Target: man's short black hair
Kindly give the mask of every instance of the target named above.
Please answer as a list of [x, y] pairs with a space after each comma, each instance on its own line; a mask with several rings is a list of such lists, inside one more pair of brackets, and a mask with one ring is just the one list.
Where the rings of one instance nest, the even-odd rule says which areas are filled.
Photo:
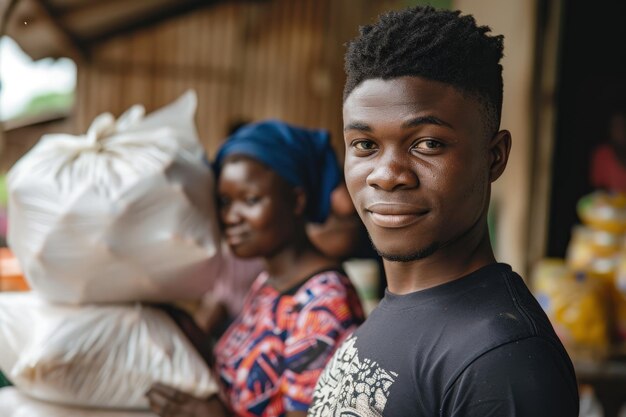
[[356, 86], [365, 80], [374, 78], [391, 79], [403, 76], [418, 76], [452, 85], [461, 92], [475, 97], [485, 106], [486, 126], [491, 135], [498, 130], [500, 122], [503, 90], [502, 67], [499, 62], [503, 55], [503, 36], [488, 36], [489, 26], [477, 26], [472, 15], [461, 16], [459, 11], [437, 10], [430, 6], [419, 6], [381, 15], [377, 23], [360, 27], [360, 35], [349, 43], [345, 59], [347, 78], [344, 90], [344, 101]]

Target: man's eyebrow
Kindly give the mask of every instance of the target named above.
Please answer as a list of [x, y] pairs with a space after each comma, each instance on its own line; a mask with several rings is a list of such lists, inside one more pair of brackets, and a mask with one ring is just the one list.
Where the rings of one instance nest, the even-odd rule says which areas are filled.
[[350, 123], [344, 127], [344, 131], [352, 130], [356, 130], [368, 132], [372, 132], [372, 128], [368, 125], [366, 123], [360, 122], [352, 122], [354, 123]]
[[402, 128], [408, 128], [415, 127], [421, 125], [428, 124], [432, 124], [441, 126], [445, 126], [453, 129], [452, 125], [436, 117], [432, 116], [425, 116], [421, 117], [417, 117], [408, 121], [402, 124]]
[[[412, 119], [402, 124], [402, 128], [406, 129], [422, 125], [429, 124], [444, 126], [451, 128], [453, 128], [452, 125], [436, 117], [432, 116], [420, 116]], [[373, 130], [369, 125], [363, 122], [352, 122], [344, 127], [344, 131], [353, 130], [368, 132], [372, 132]]]

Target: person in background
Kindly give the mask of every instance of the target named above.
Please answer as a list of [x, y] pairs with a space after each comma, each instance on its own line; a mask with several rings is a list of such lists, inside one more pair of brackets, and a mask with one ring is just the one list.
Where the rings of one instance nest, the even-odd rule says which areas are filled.
[[502, 36], [488, 36], [489, 27], [477, 26], [474, 17], [427, 6], [386, 13], [375, 24], [362, 27], [359, 36], [348, 44], [343, 110], [346, 151], [344, 173], [348, 190], [375, 247], [384, 260], [388, 285], [385, 297], [367, 319], [337, 351], [318, 380], [309, 417], [351, 416], [474, 417], [578, 417], [579, 398], [573, 364], [546, 316], [520, 276], [494, 258], [486, 222], [492, 184], [505, 170], [511, 146], [511, 134], [500, 128], [503, 88], [501, 59], [503, 52]]
[[353, 260], [375, 260], [373, 271], [377, 277], [376, 291], [368, 296], [380, 299], [384, 296], [386, 285], [385, 273], [382, 260], [372, 245], [365, 228], [352, 202], [344, 181], [333, 191], [331, 198], [331, 213], [324, 224], [308, 223], [307, 232], [313, 244], [327, 255], [340, 261]]
[[[201, 332], [206, 335], [202, 338], [209, 341], [195, 341], [197, 346], [204, 346], [214, 344], [242, 309], [245, 297], [253, 281], [263, 269], [263, 259], [248, 258], [244, 259], [235, 257], [230, 250], [225, 242], [222, 242], [222, 252], [224, 259], [222, 271], [220, 271], [220, 279], [216, 280], [214, 287], [203, 295], [198, 306], [192, 311], [193, 319]], [[231, 136], [237, 131], [251, 122], [245, 118], [240, 117], [233, 119], [228, 123], [226, 131], [226, 138]], [[212, 168], [207, 156], [205, 155], [205, 163]]]
[[215, 160], [220, 216], [226, 241], [233, 253], [240, 258], [262, 258], [265, 268], [252, 285], [245, 300], [242, 311], [219, 340], [214, 350], [215, 371], [222, 384], [222, 394], [208, 399], [199, 399], [161, 384], [155, 384], [147, 394], [152, 411], [163, 417], [186, 416], [304, 416], [310, 403], [315, 382], [337, 346], [363, 321], [363, 313], [356, 291], [336, 260], [325, 255], [312, 244], [306, 232], [307, 222], [325, 222], [330, 210], [332, 193], [340, 181], [340, 171], [326, 131], [299, 128], [274, 120], [250, 124], [237, 130], [220, 149]]
[[312, 222], [308, 223], [306, 228], [308, 236], [314, 245], [327, 256], [333, 258], [340, 260], [344, 260], [357, 253], [362, 239], [362, 224], [353, 205], [343, 180], [340, 183], [331, 194], [331, 207], [329, 216], [324, 223], [316, 223]]
[[[372, 247], [365, 228], [352, 203], [343, 178], [339, 182], [332, 192], [330, 198], [330, 211], [324, 223], [314, 222], [307, 222], [306, 229], [309, 239], [313, 245], [327, 257], [335, 260], [338, 264], [350, 258], [356, 258], [375, 259], [379, 266], [377, 271], [380, 280], [378, 297], [382, 297], [385, 286], [384, 272], [381, 259]], [[225, 279], [218, 280], [213, 290], [203, 296], [202, 305], [194, 312], [194, 318], [199, 327], [214, 339], [219, 337], [242, 309], [247, 291], [262, 267], [262, 262], [257, 262], [253, 258], [227, 263], [227, 270], [222, 274]], [[228, 125], [228, 137], [233, 135], [241, 128], [252, 123], [244, 118], [238, 118]], [[224, 253], [229, 253], [228, 247], [224, 249]]]
[[621, 108], [611, 112], [609, 123], [609, 142], [598, 146], [594, 151], [592, 157], [590, 173], [590, 180], [592, 187], [599, 188], [609, 191], [626, 193], [626, 108]]
[[[360, 256], [371, 252], [365, 229], [354, 207], [342, 177], [331, 194], [329, 215], [323, 223], [315, 222], [308, 222], [306, 229], [310, 240], [317, 248], [327, 256], [342, 261], [353, 256]], [[251, 123], [248, 119], [239, 117], [229, 123], [227, 136], [231, 136], [241, 128]]]

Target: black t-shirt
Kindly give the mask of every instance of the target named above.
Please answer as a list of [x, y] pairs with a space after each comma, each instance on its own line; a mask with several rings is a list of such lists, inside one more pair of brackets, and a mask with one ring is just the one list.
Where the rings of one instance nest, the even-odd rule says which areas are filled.
[[348, 416], [433, 417], [437, 416], [476, 417], [578, 417], [579, 402], [575, 375], [571, 361], [546, 316], [520, 277], [506, 264], [492, 264], [459, 279], [439, 286], [405, 295], [395, 295], [388, 292], [363, 325], [339, 348], [318, 381], [309, 417]]

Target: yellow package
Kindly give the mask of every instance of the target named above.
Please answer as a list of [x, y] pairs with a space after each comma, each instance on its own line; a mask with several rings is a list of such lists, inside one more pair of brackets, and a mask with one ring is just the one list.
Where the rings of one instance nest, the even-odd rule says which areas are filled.
[[599, 280], [594, 279], [581, 272], [575, 274], [568, 269], [563, 259], [545, 259], [536, 266], [533, 276], [533, 289], [536, 297], [551, 321], [558, 335], [566, 347], [572, 352], [584, 350], [600, 354], [605, 353], [609, 347], [610, 341], [607, 307], [606, 292]]
[[626, 232], [626, 195], [621, 193], [610, 193], [602, 191], [595, 191], [582, 197], [577, 204], [577, 212], [582, 222], [587, 225], [597, 229], [613, 233], [622, 233]]
[[623, 246], [624, 235], [596, 229], [583, 225], [575, 225], [572, 230], [572, 236], [567, 248], [566, 255], [566, 262], [569, 269], [573, 271], [598, 272], [599, 275], [613, 274], [615, 268], [614, 263], [614, 257], [619, 254]]
[[626, 342], [626, 252], [622, 252], [617, 258], [617, 263], [614, 278], [614, 288], [613, 295], [615, 322], [617, 337], [620, 342]]
[[571, 269], [578, 270], [585, 270], [591, 263], [595, 255], [594, 247], [592, 244], [592, 229], [586, 226], [580, 225], [575, 225], [572, 229], [572, 234], [566, 252], [566, 260], [567, 264]]
[[620, 257], [616, 255], [602, 257], [598, 256], [593, 258], [590, 263], [584, 271], [589, 278], [600, 281], [605, 286], [607, 291], [614, 291], [616, 284], [616, 275]]
[[615, 286], [617, 290], [626, 296], [626, 251], [622, 251], [617, 258], [615, 276]]

